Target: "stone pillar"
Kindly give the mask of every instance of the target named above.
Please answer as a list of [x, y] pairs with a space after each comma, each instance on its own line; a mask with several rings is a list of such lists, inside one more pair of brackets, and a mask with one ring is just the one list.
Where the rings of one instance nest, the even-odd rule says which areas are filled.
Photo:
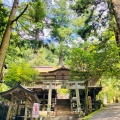
[[79, 93], [78, 84], [79, 83], [75, 82], [75, 85], [76, 89], [75, 87], [76, 92], [77, 104], [77, 109], [79, 113], [81, 111], [80, 98]]
[[51, 110], [51, 103], [52, 91], [52, 83], [49, 83], [49, 87], [48, 100], [48, 104], [47, 108], [48, 116]]

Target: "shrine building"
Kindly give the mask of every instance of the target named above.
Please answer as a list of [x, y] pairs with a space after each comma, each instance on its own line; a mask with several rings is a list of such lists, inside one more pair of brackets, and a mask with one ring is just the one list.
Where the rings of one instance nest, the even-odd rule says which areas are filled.
[[[25, 86], [29, 89], [34, 91], [37, 95], [41, 102], [40, 103], [40, 110], [42, 114], [42, 111], [52, 112], [54, 114], [52, 115], [68, 114], [69, 114], [81, 111], [81, 110], [84, 111], [85, 107], [84, 105], [85, 101], [85, 86], [84, 82], [86, 81], [82, 81], [70, 80], [69, 72], [69, 68], [64, 66], [60, 67], [42, 66], [33, 67], [40, 72], [39, 78], [35, 80], [35, 84], [31, 86]], [[96, 96], [102, 89], [102, 87], [100, 86], [88, 86], [89, 92], [88, 91], [89, 105], [89, 110], [91, 111], [96, 109], [96, 102], [97, 104]], [[65, 89], [69, 92], [63, 95], [62, 96], [59, 92], [59, 89]]]

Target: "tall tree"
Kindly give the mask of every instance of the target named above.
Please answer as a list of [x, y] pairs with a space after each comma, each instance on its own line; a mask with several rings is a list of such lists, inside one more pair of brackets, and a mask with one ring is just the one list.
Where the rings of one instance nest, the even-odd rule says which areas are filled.
[[[82, 38], [86, 38], [86, 36], [90, 35], [90, 33], [94, 34], [94, 35], [96, 34], [96, 30], [95, 29], [99, 27], [98, 23], [101, 23], [102, 23], [104, 27], [106, 23], [107, 27], [109, 22], [109, 21], [113, 20], [113, 17], [115, 17], [116, 23], [116, 27], [113, 27], [115, 23], [115, 21], [113, 25], [112, 23], [112, 29], [115, 33], [116, 37], [116, 42], [119, 48], [120, 44], [120, 1], [118, 0], [89, 0], [83, 1], [85, 0], [78, 0], [75, 6], [71, 7], [79, 14], [77, 15], [83, 15], [87, 16], [85, 20], [84, 18], [83, 21], [86, 23], [84, 27], [82, 25], [81, 29], [79, 29], [78, 33], [80, 34]], [[96, 18], [95, 15], [96, 9], [99, 13]], [[101, 6], [102, 10], [101, 8], [100, 12], [97, 6], [100, 6], [101, 3]], [[103, 17], [102, 14], [106, 11], [107, 15], [106, 17], [105, 13]], [[94, 22], [90, 21], [93, 20], [94, 20]], [[96, 21], [98, 22], [96, 25]], [[94, 29], [94, 33], [93, 31]], [[100, 21], [101, 19], [101, 22]]]
[[[116, 45], [115, 38], [113, 35], [106, 43], [105, 42], [103, 47], [102, 42], [101, 43], [99, 42], [90, 43], [90, 42], [86, 44], [86, 43], [80, 48], [73, 48], [73, 49], [70, 55], [69, 62], [70, 68], [71, 78], [75, 80], [85, 80], [86, 82], [86, 106], [85, 104], [86, 108], [85, 110], [87, 114], [88, 112], [88, 103], [87, 99], [88, 91], [87, 87], [90, 86], [94, 86], [103, 75], [106, 76], [113, 77], [119, 77], [120, 67], [119, 68], [120, 63], [119, 58], [120, 60], [120, 56], [118, 54], [118, 48]], [[108, 36], [108, 33], [105, 33], [105, 36]]]
[[120, 48], [120, 1], [118, 0], [110, 0], [111, 4], [110, 8], [115, 17], [116, 21], [116, 23], [117, 29], [115, 29], [116, 39], [117, 44]]
[[[30, 4], [25, 14], [22, 14], [24, 15], [20, 18], [22, 19], [19, 19], [18, 24], [19, 28], [16, 28], [19, 30], [19, 34], [21, 34], [21, 36], [31, 36], [27, 39], [31, 39], [32, 41], [33, 46], [34, 50], [36, 50], [43, 45], [43, 41], [41, 40], [40, 39], [40, 33], [42, 32], [43, 28], [43, 21], [46, 15], [45, 10], [45, 5], [43, 1], [41, 0], [33, 0], [33, 1], [28, 4]], [[26, 4], [26, 2], [24, 2], [23, 5], [24, 7]], [[20, 8], [19, 13], [21, 10]], [[25, 40], [25, 37], [24, 38]]]
[[78, 30], [78, 33], [86, 42], [90, 36], [93, 36], [98, 37], [100, 35], [101, 27], [102, 29], [105, 28], [107, 26], [109, 17], [107, 4], [106, 4], [105, 0], [78, 0], [75, 5], [72, 5], [71, 7], [75, 12], [76, 10], [76, 12], [78, 16], [76, 20], [75, 18], [74, 24], [77, 26]]
[[69, 11], [71, 10], [67, 8], [67, 5], [66, 0], [59, 0], [61, 1], [57, 1], [53, 8], [51, 9], [50, 14], [50, 19], [52, 20], [51, 23], [52, 29], [51, 34], [56, 40], [59, 44], [59, 61], [58, 65], [63, 65], [63, 59], [64, 55], [63, 48], [64, 44], [68, 42], [69, 38], [70, 34], [71, 36], [72, 30], [70, 27], [70, 18], [72, 15], [70, 17], [70, 12], [71, 12], [73, 11]]
[[14, 22], [18, 20], [20, 17], [25, 11], [27, 9], [28, 5], [26, 7], [21, 13], [20, 15], [16, 17], [16, 13], [18, 9], [18, 6], [19, 0], [14, 0], [13, 6], [9, 17], [6, 29], [4, 34], [2, 40], [0, 47], [0, 82], [2, 79], [2, 71], [4, 63], [6, 52], [8, 48], [10, 39], [10, 34], [11, 36], [12, 29]]

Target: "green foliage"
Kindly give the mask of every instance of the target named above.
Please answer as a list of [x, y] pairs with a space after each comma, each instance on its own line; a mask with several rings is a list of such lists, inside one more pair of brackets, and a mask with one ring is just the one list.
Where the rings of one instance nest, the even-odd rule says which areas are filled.
[[[119, 77], [120, 67], [119, 68], [120, 60], [120, 56], [118, 54], [119, 50], [117, 46], [116, 45], [115, 41], [114, 36], [110, 36], [106, 35], [109, 33], [104, 33], [103, 36], [105, 35], [105, 36], [103, 40], [104, 40], [104, 43], [103, 41], [99, 42], [91, 43], [87, 42], [83, 44], [81, 48], [73, 48], [69, 59], [69, 63], [71, 71], [71, 75], [75, 78], [74, 76], [79, 76], [79, 80], [81, 77], [81, 79], [94, 80], [96, 78], [98, 79], [103, 75], [107, 76], [112, 77], [112, 76]], [[105, 38], [106, 37], [110, 37], [109, 40], [107, 40]], [[105, 42], [105, 39], [107, 41]]]
[[95, 72], [94, 67], [94, 61], [95, 63], [94, 58], [94, 53], [90, 53], [92, 52], [88, 49], [85, 50], [84, 48], [73, 48], [73, 49], [70, 56], [69, 61], [70, 68], [72, 77], [77, 76], [79, 76], [79, 80], [81, 76], [81, 79], [89, 79], [93, 77]]
[[108, 104], [109, 103], [115, 102], [115, 96], [118, 95], [118, 101], [120, 98], [119, 94], [120, 90], [119, 87], [120, 83], [119, 79], [117, 79], [114, 77], [107, 77], [103, 76], [100, 80], [102, 84], [103, 88], [101, 92], [99, 93], [97, 97], [99, 98], [97, 99], [102, 99], [100, 100], [104, 101], [104, 95], [108, 96], [107, 97]]
[[9, 13], [7, 8], [5, 8], [5, 7], [2, 3], [0, 0], [0, 27], [1, 25], [0, 30], [0, 42], [2, 38], [1, 35], [2, 37], [5, 30], [7, 24], [8, 16]]
[[57, 6], [57, 7], [52, 8], [52, 10], [48, 12], [52, 12], [50, 14], [54, 15], [53, 19], [52, 19], [54, 23], [56, 23], [61, 26], [67, 26], [67, 28], [70, 21], [70, 12], [66, 7], [66, 0], [60, 0], [56, 2]]
[[27, 84], [25, 85], [32, 84], [33, 83], [33, 79], [34, 81], [38, 74], [38, 72], [32, 68], [31, 67], [28, 63], [22, 63], [24, 62], [20, 63], [11, 63], [10, 67], [9, 68], [7, 73], [5, 74], [4, 79], [6, 82], [6, 84], [12, 87], [13, 86], [18, 82], [21, 82], [23, 84]]
[[8, 64], [14, 62], [28, 61], [30, 59], [30, 55], [34, 52], [33, 51], [30, 46], [30, 44], [31, 44], [29, 40], [21, 40], [20, 36], [17, 36], [19, 35], [15, 32], [12, 32], [10, 41], [8, 50], [7, 51], [6, 60], [4, 61]]
[[8, 86], [4, 83], [1, 83], [0, 86], [0, 92], [3, 92], [8, 90]]
[[50, 14], [52, 15], [51, 19], [52, 21], [51, 25], [52, 27], [51, 35], [57, 39], [55, 40], [59, 43], [58, 47], [54, 47], [56, 48], [60, 48], [59, 49], [55, 49], [55, 53], [59, 53], [56, 55], [59, 55], [59, 59], [60, 57], [63, 58], [64, 58], [66, 52], [63, 52], [68, 49], [69, 49], [67, 45], [64, 44], [68, 44], [66, 43], [70, 42], [70, 35], [71, 35], [73, 31], [72, 32], [72, 27], [70, 25], [70, 21], [71, 13], [74, 13], [71, 11], [66, 6], [66, 0], [59, 0], [61, 1], [56, 1], [56, 7], [53, 7], [51, 11], [50, 10]]
[[59, 0], [61, 1], [57, 1], [57, 7], [55, 7], [51, 10], [51, 14], [55, 17], [52, 18], [52, 22], [53, 30], [51, 32], [52, 35], [60, 40], [62, 40], [58, 42], [64, 41], [72, 32], [72, 30], [69, 26], [70, 22], [70, 10], [66, 8], [66, 0]]
[[84, 17], [77, 17], [74, 21], [73, 19], [73, 24], [78, 27], [83, 27], [85, 24], [86, 16], [82, 16]]
[[80, 14], [84, 13], [89, 6], [94, 4], [95, 0], [78, 0], [75, 5], [71, 5], [71, 8], [76, 11], [76, 12]]
[[56, 55], [53, 55], [51, 51], [46, 49], [47, 48], [41, 48], [41, 50], [40, 48], [36, 54], [32, 54], [30, 60], [29, 58], [29, 63], [33, 66], [43, 66], [56, 65], [57, 63], [56, 64], [57, 60], [55, 59], [57, 59]]
[[[37, 25], [38, 27], [41, 21], [42, 23], [43, 17], [44, 19], [46, 15], [45, 12], [45, 7], [44, 3], [40, 0], [35, 0], [35, 1], [30, 3], [30, 8], [29, 6], [27, 13], [28, 11], [28, 15], [33, 19], [30, 19], [34, 22], [32, 23], [37, 23]], [[41, 25], [40, 24], [40, 26], [41, 26]]]
[[118, 71], [120, 70], [119, 63], [120, 65], [120, 57], [118, 53], [119, 53], [119, 49], [116, 44], [115, 39], [115, 38], [114, 34], [108, 33], [110, 32], [106, 32], [103, 34], [103, 38], [105, 39], [101, 39], [101, 41], [95, 49], [96, 52], [96, 50], [98, 51], [95, 55], [95, 57], [94, 57], [97, 61], [95, 65], [96, 67], [97, 65], [100, 70], [101, 68], [101, 70], [105, 75], [106, 77], [107, 75], [112, 77], [114, 76], [119, 77]]
[[[39, 0], [35, 0], [31, 2], [30, 3], [29, 1], [29, 5], [27, 10], [21, 17], [17, 23], [17, 27], [16, 25], [17, 28], [16, 28], [20, 35], [21, 33], [21, 31], [25, 33], [27, 36], [31, 36], [33, 41], [32, 43], [33, 45], [33, 49], [37, 49], [40, 48], [43, 43], [42, 41], [39, 41], [39, 35], [40, 31], [42, 31], [44, 25], [43, 21], [46, 15], [45, 9], [45, 5], [43, 1]], [[25, 7], [28, 3], [24, 2], [22, 3], [22, 7], [19, 8], [19, 10], [20, 14], [23, 9], [23, 6]]]
[[68, 89], [58, 89], [58, 93], [60, 94], [64, 94], [63, 95], [68, 93]]
[[84, 117], [83, 120], [90, 120], [91, 117], [105, 109], [105, 107], [102, 107], [102, 108], [95, 111]]
[[68, 34], [69, 36], [72, 32], [71, 28], [66, 28], [63, 26], [61, 26], [61, 27], [57, 29], [58, 35], [61, 39], [64, 39], [68, 37]]
[[[80, 6], [79, 10], [81, 11], [77, 12], [79, 11], [75, 11], [79, 14], [80, 14], [79, 18], [76, 18], [73, 22], [73, 23], [76, 27], [78, 30], [77, 34], [78, 33], [84, 40], [88, 40], [87, 39], [91, 34], [91, 36], [95, 35], [96, 32], [95, 31], [98, 25], [97, 21], [98, 23], [97, 19], [96, 21], [97, 16], [95, 16], [95, 10], [94, 6], [92, 9], [92, 5], [91, 3], [89, 7], [89, 2], [88, 5], [86, 1], [84, 5], [83, 6], [83, 1], [79, 0], [81, 1], [78, 1], [79, 4], [76, 3], [76, 5], [80, 5], [79, 8]], [[94, 33], [93, 35], [93, 31], [94, 29]], [[84, 6], [83, 7], [83, 8], [80, 7]]]
[[[109, 3], [108, 1], [104, 0], [104, 1], [88, 0], [78, 0], [75, 5], [72, 5], [71, 8], [78, 14], [79, 18], [76, 18], [73, 22], [73, 23], [76, 27], [78, 31], [77, 32], [86, 42], [90, 36], [95, 36], [97, 39], [100, 35], [98, 31], [97, 31], [98, 29], [101, 30], [101, 27], [106, 28], [108, 28], [108, 24], [110, 29], [110, 30], [114, 31], [116, 27], [115, 28], [116, 24], [114, 19], [113, 21], [114, 17], [112, 14], [108, 13], [105, 12], [110, 8], [106, 6], [106, 9], [102, 9], [100, 8], [102, 8], [101, 3], [103, 2], [104, 4], [108, 4], [108, 5], [109, 7]], [[101, 9], [100, 11], [97, 9]]]

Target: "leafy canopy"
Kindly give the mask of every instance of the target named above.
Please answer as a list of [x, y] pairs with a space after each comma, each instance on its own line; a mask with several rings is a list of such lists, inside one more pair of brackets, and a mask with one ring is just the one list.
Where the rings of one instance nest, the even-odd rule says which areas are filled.
[[38, 73], [35, 69], [31, 68], [31, 66], [27, 63], [22, 63], [24, 62], [20, 63], [13, 63], [11, 64], [7, 73], [6, 75], [5, 73], [4, 79], [6, 82], [6, 84], [12, 87], [13, 86], [18, 82], [22, 82], [20, 83], [25, 84], [27, 85], [28, 84], [32, 84], [36, 77], [37, 77]]
[[119, 50], [117, 46], [116, 47], [115, 37], [113, 36], [108, 36], [108, 32], [106, 33], [104, 33], [103, 36], [105, 35], [107, 38], [110, 37], [106, 42], [104, 41], [104, 45], [103, 42], [103, 41], [97, 41], [90, 43], [92, 42], [86, 42], [80, 47], [82, 48], [73, 48], [71, 54], [70, 53], [69, 63], [72, 77], [75, 78], [74, 76], [78, 76], [79, 81], [81, 79], [83, 79], [88, 80], [93, 82], [95, 81], [93, 80], [98, 81], [102, 75], [111, 77], [116, 76], [114, 77], [119, 77], [120, 67], [119, 68], [120, 62], [120, 55], [119, 57], [118, 52]]

